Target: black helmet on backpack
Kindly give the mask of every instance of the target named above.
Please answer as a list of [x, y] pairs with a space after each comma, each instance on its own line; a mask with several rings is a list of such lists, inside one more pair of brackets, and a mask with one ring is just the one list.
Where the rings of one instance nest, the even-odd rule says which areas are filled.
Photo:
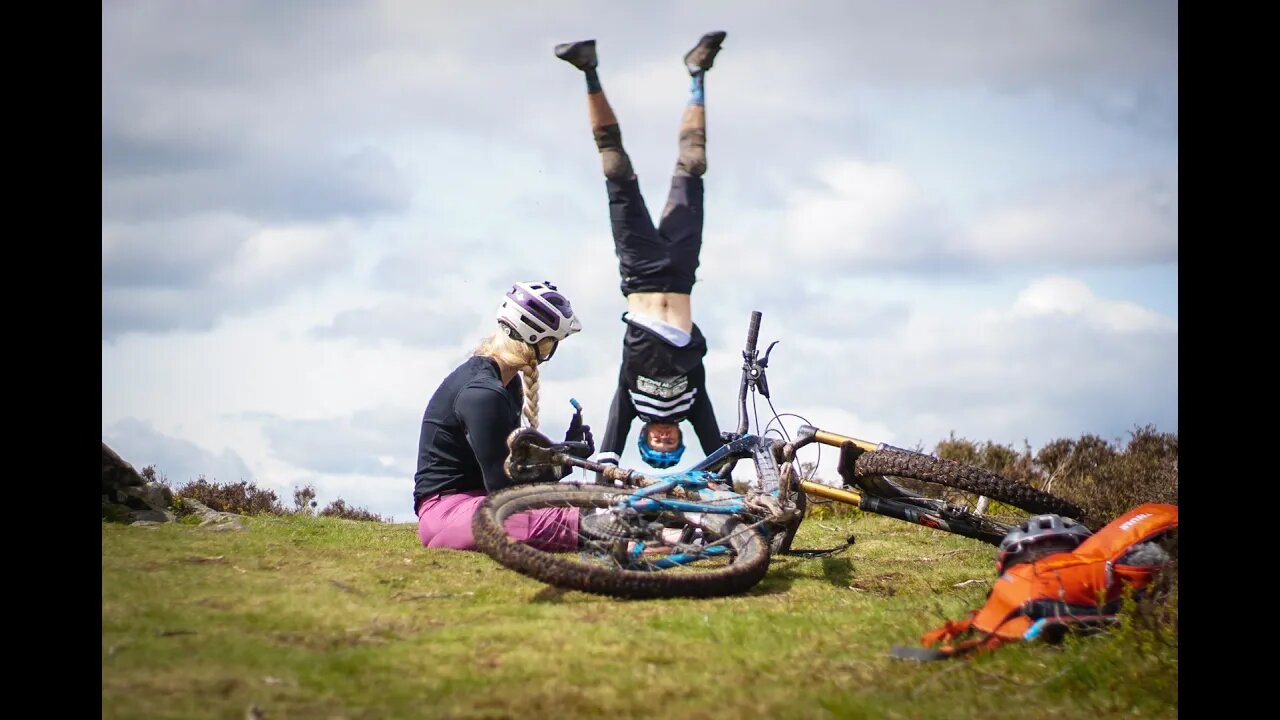
[[1010, 566], [1033, 561], [1050, 554], [1074, 550], [1093, 532], [1071, 519], [1054, 514], [1046, 514], [1032, 517], [1008, 533], [1000, 543], [996, 570], [1001, 574]]

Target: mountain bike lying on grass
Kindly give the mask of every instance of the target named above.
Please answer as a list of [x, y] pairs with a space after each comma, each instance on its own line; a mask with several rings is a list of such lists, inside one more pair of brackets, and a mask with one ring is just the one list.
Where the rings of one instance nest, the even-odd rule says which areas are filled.
[[[803, 424], [792, 439], [766, 431], [748, 434], [747, 394], [764, 397], [773, 411], [765, 372], [774, 342], [760, 358], [756, 348], [761, 312], [755, 311], [749, 325], [739, 392], [739, 424], [733, 439], [688, 470], [656, 475], [580, 459], [568, 453], [567, 443], [554, 443], [529, 427], [516, 430], [508, 438], [507, 474], [517, 481], [530, 482], [550, 466], [570, 465], [595, 472], [603, 484], [539, 483], [513, 486], [490, 495], [473, 518], [473, 536], [480, 549], [508, 568], [560, 588], [628, 598], [728, 596], [748, 589], [763, 579], [772, 554], [790, 552], [790, 544], [804, 516], [810, 496], [845, 503], [867, 511], [998, 545], [1007, 533], [1032, 514], [1052, 513], [1075, 518], [1083, 513], [1077, 506], [1043, 491], [977, 467], [881, 443], [872, 443]], [[550, 552], [514, 539], [504, 528], [509, 517], [541, 508], [576, 508], [578, 548], [567, 552]], [[839, 472], [846, 487], [836, 488], [798, 476], [795, 452], [813, 443], [840, 448]], [[995, 501], [1003, 514], [980, 514], [956, 500], [929, 497], [891, 479], [896, 477], [928, 483]], [[738, 461], [750, 458], [755, 471], [744, 492], [735, 491], [732, 472]]]

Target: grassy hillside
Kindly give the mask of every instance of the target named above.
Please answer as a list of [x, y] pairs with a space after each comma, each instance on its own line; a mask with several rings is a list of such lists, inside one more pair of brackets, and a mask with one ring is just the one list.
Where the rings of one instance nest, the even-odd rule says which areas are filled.
[[993, 547], [880, 517], [852, 513], [806, 520], [794, 547], [829, 547], [853, 533], [858, 541], [842, 554], [823, 559], [775, 558], [764, 581], [743, 596], [709, 600], [626, 601], [556, 590], [507, 570], [480, 553], [423, 549], [412, 526], [300, 514], [250, 517], [245, 531], [215, 532], [185, 522], [149, 527], [102, 523], [102, 718], [241, 718], [255, 705], [265, 718], [723, 718], [1034, 718], [1177, 717], [1177, 634], [1131, 622], [1107, 635], [1070, 639], [1061, 646], [1011, 646], [971, 660], [918, 664], [888, 658], [893, 644], [917, 644], [920, 634], [981, 605], [995, 573]]

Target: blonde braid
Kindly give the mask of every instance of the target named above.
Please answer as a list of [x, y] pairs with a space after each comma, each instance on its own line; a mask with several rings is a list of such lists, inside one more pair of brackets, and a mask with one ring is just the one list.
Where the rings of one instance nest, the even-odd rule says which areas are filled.
[[522, 370], [522, 376], [524, 391], [524, 414], [530, 428], [537, 430], [539, 425], [538, 417], [539, 411], [539, 402], [538, 398], [539, 386], [539, 370], [535, 363]]

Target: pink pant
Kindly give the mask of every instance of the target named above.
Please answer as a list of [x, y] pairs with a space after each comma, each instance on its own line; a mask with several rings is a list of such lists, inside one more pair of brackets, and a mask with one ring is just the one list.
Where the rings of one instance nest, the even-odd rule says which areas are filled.
[[[472, 518], [487, 494], [481, 489], [439, 496], [432, 496], [424, 499], [418, 510], [418, 536], [425, 547], [476, 550], [471, 530]], [[505, 523], [505, 528], [512, 537], [546, 551], [566, 551], [576, 549], [578, 540], [578, 508], [546, 508], [510, 516]]]

